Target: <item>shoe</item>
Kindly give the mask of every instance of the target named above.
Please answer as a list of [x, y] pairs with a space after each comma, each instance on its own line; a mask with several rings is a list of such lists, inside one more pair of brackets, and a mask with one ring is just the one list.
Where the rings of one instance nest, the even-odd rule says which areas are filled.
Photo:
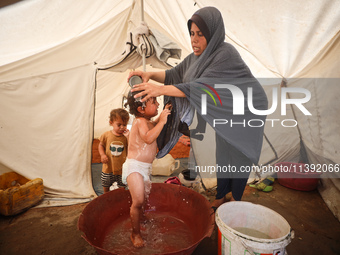
[[265, 192], [269, 192], [272, 191], [273, 187], [271, 186], [274, 182], [276, 180], [272, 177], [268, 177], [266, 178], [262, 181], [260, 183], [254, 184], [250, 184], [249, 186]]

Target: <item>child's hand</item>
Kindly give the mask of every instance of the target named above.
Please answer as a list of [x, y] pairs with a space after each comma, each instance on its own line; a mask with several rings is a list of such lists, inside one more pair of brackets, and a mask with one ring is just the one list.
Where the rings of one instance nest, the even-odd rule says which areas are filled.
[[131, 132], [127, 129], [126, 129], [123, 134], [126, 138], [128, 138], [130, 133]]
[[101, 157], [101, 161], [103, 164], [107, 164], [108, 162], [108, 157], [106, 155], [102, 155]]
[[171, 114], [171, 110], [168, 109], [167, 106], [165, 108], [161, 113], [159, 117], [159, 122], [163, 123], [164, 125], [167, 121], [167, 116]]
[[165, 109], [169, 109], [171, 111], [172, 110], [172, 106], [171, 102], [170, 102], [166, 104], [164, 108]]

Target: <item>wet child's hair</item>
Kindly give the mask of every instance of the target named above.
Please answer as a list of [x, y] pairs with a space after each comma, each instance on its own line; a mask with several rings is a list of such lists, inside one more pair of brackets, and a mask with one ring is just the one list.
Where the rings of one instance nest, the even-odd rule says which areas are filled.
[[[135, 116], [139, 116], [140, 114], [137, 109], [138, 109], [139, 105], [140, 106], [144, 108], [146, 102], [139, 102], [141, 101], [135, 98], [134, 99], [134, 95], [138, 93], [133, 93], [129, 92], [127, 99], [127, 101], [124, 105], [124, 107], [129, 107], [129, 113]], [[141, 97], [144, 98], [145, 96]]]
[[119, 118], [121, 118], [124, 123], [128, 123], [129, 119], [129, 114], [125, 109], [121, 108], [116, 108], [118, 109], [114, 109], [110, 112], [110, 116], [109, 119], [112, 123], [113, 122]]

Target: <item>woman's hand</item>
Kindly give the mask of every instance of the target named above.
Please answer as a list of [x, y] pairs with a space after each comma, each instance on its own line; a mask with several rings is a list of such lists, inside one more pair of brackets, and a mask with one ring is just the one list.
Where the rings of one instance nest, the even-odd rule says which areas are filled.
[[141, 77], [144, 83], [148, 82], [150, 78], [150, 74], [147, 72], [145, 72], [138, 70], [134, 71], [133, 71], [129, 73], [127, 81], [129, 81], [129, 80], [132, 76], [136, 75]]
[[142, 83], [140, 84], [134, 85], [132, 90], [131, 91], [131, 92], [140, 91], [139, 93], [134, 96], [134, 98], [143, 97], [141, 96], [147, 95], [140, 101], [144, 102], [148, 100], [149, 98], [153, 97], [157, 97], [163, 95], [162, 92], [162, 88], [165, 86], [160, 86], [155, 84], [149, 83]]

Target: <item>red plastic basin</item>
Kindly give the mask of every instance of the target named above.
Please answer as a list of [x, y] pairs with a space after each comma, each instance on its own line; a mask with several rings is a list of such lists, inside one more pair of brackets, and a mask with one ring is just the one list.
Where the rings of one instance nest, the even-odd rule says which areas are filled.
[[[211, 215], [210, 204], [208, 200], [197, 192], [183, 186], [171, 184], [157, 183], [153, 183], [149, 199], [148, 205], [152, 210], [154, 215], [170, 215], [185, 223], [187, 227], [188, 232], [192, 234], [192, 243], [187, 244], [187, 247], [178, 249], [171, 252], [161, 252], [156, 254], [183, 254], [191, 254], [202, 240], [206, 237], [210, 237], [214, 227], [214, 215]], [[129, 216], [131, 201], [130, 191], [122, 189], [117, 189], [104, 194], [96, 198], [87, 205], [80, 216], [78, 222], [78, 229], [82, 231], [84, 239], [97, 250], [98, 254], [120, 254], [115, 249], [109, 250], [105, 249], [102, 242], [105, 238], [105, 234], [112, 224], [112, 222], [124, 222]], [[131, 245], [129, 241], [127, 244]]]
[[313, 172], [306, 172], [306, 168], [304, 163], [282, 162], [274, 165], [283, 171], [277, 171], [278, 182], [283, 186], [293, 189], [303, 191], [311, 191], [316, 189], [318, 185], [319, 179], [321, 174]]

